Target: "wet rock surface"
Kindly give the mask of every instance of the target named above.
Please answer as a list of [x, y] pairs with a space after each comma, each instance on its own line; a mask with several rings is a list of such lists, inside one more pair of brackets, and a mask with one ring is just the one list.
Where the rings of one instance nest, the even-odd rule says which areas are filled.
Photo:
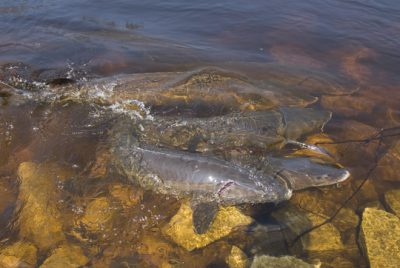
[[31, 268], [36, 267], [37, 257], [37, 249], [32, 243], [23, 241], [19, 241], [11, 245], [4, 247], [0, 249], [0, 267], [7, 268]]
[[63, 230], [63, 218], [57, 205], [59, 200], [59, 191], [56, 184], [66, 179], [70, 174], [58, 166], [53, 164], [37, 164], [30, 162], [26, 162], [19, 165], [18, 173], [20, 181], [20, 185], [18, 198], [23, 204], [20, 212], [16, 215], [18, 218], [19, 236], [34, 242], [40, 250], [46, 250], [55, 246], [66, 239]]
[[400, 219], [394, 215], [379, 209], [370, 208], [366, 208], [363, 213], [361, 226], [359, 236], [360, 245], [365, 255], [368, 259], [371, 268], [378, 267], [398, 267], [400, 264], [400, 247], [399, 249], [400, 241], [399, 239], [400, 235]]
[[76, 268], [84, 266], [88, 262], [88, 258], [84, 255], [82, 250], [79, 246], [73, 245], [62, 245], [52, 251], [50, 256], [44, 261], [40, 268], [56, 268], [61, 267], [72, 268]]
[[244, 252], [239, 248], [235, 246], [233, 246], [231, 250], [230, 254], [226, 259], [226, 263], [228, 264], [229, 268], [243, 268], [247, 267], [249, 261], [248, 258]]

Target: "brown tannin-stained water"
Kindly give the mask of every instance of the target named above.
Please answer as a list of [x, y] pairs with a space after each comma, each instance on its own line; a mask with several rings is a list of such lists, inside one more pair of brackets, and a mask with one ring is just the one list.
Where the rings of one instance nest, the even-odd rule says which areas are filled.
[[[0, 7], [0, 267], [318, 267], [400, 267], [400, 175], [396, 168], [400, 166], [400, 51], [400, 4], [394, 0], [372, 1], [199, 1], [70, 1], [48, 0], [16, 1], [2, 0]], [[136, 144], [131, 139], [167, 150], [240, 164], [247, 170], [267, 172], [264, 160], [269, 157], [312, 159], [313, 163], [347, 169], [352, 176], [339, 184], [295, 190], [290, 199], [279, 203], [254, 204], [250, 202], [236, 206], [221, 205], [214, 220], [204, 234], [197, 234], [192, 222], [194, 205], [187, 196], [178, 196], [174, 187], [161, 193], [153, 189], [172, 173], [184, 174], [191, 162], [158, 177], [153, 174], [135, 174], [136, 167], [130, 156], [118, 152]], [[290, 139], [319, 146], [318, 152], [283, 142], [289, 134], [282, 131], [281, 122], [294, 127]], [[323, 119], [292, 112], [293, 120], [279, 117], [285, 111], [301, 111], [305, 107], [327, 114], [332, 111], [332, 118]], [[242, 119], [257, 112], [268, 113], [275, 110], [277, 116], [262, 122]], [[236, 183], [227, 182], [215, 194], [220, 197]], [[232, 115], [239, 125], [234, 125]]]

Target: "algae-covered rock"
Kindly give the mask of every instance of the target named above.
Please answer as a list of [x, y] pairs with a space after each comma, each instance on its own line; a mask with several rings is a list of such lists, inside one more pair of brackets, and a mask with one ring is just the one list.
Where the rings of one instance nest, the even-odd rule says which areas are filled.
[[256, 256], [253, 261], [250, 267], [251, 268], [294, 268], [292, 267], [301, 268], [315, 268], [320, 266], [307, 263], [295, 257], [291, 256], [276, 257], [265, 255], [261, 255], [263, 256]]
[[66, 268], [76, 268], [81, 267], [88, 262], [88, 258], [84, 255], [82, 250], [79, 246], [73, 245], [63, 245], [53, 250], [52, 254], [48, 257], [40, 267], [41, 268], [57, 268], [61, 267]]
[[192, 222], [192, 211], [188, 203], [183, 203], [177, 213], [163, 229], [164, 234], [165, 234], [176, 243], [181, 246], [190, 251], [195, 249], [204, 247], [217, 240], [230, 234], [234, 228], [250, 224], [253, 220], [249, 217], [243, 214], [235, 207], [221, 207], [214, 221], [206, 233], [202, 234], [197, 234], [194, 229]]
[[400, 164], [400, 142], [398, 142], [393, 145], [383, 157], [379, 160], [378, 165], [373, 174], [373, 177], [380, 180], [391, 181], [400, 181], [400, 174], [397, 169], [397, 168]]
[[232, 248], [230, 254], [226, 259], [226, 263], [228, 264], [229, 268], [243, 268], [247, 267], [248, 259], [245, 253], [239, 248], [235, 246], [232, 246]]
[[101, 231], [105, 229], [109, 229], [111, 224], [112, 219], [116, 211], [113, 207], [109, 199], [105, 197], [97, 198], [90, 202], [86, 208], [85, 213], [82, 219], [81, 218], [81, 222], [89, 231], [96, 232]]
[[400, 189], [395, 189], [397, 190], [392, 190], [385, 193], [384, 198], [385, 196], [385, 203], [388, 209], [389, 210], [394, 213], [399, 217], [400, 217]]
[[19, 232], [19, 236], [34, 242], [40, 250], [46, 250], [65, 240], [63, 229], [61, 214], [57, 206], [59, 200], [57, 183], [66, 179], [69, 173], [58, 166], [50, 164], [44, 164], [40, 165], [29, 162], [25, 162], [19, 165], [18, 174], [20, 183], [18, 199], [23, 203], [22, 209], [18, 215]]
[[400, 219], [394, 215], [383, 210], [372, 208], [366, 208], [363, 213], [361, 227], [359, 235], [360, 244], [365, 256], [367, 257], [371, 268], [380, 267], [400, 267]]
[[0, 267], [5, 268], [28, 268], [32, 267], [32, 268], [36, 266], [37, 258], [37, 250], [35, 246], [31, 243], [22, 241], [19, 241], [11, 245], [0, 250]]

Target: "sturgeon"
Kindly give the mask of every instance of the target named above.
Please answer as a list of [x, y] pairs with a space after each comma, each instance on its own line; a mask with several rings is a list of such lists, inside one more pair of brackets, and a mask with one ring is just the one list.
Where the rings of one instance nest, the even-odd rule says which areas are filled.
[[117, 127], [112, 134], [112, 151], [114, 158], [114, 164], [132, 181], [139, 184], [143, 188], [167, 195], [171, 195], [177, 198], [191, 198], [193, 213], [193, 225], [198, 233], [204, 233], [212, 221], [219, 205], [235, 205], [248, 203], [252, 204], [261, 203], [277, 203], [290, 199], [293, 191], [315, 186], [322, 186], [335, 184], [346, 180], [349, 176], [349, 171], [340, 168], [316, 163], [306, 158], [287, 159], [283, 158], [269, 158], [265, 163], [268, 167], [261, 171], [221, 159], [216, 157], [170, 149], [160, 148], [154, 146], [140, 144], [132, 127], [125, 123], [122, 127]]

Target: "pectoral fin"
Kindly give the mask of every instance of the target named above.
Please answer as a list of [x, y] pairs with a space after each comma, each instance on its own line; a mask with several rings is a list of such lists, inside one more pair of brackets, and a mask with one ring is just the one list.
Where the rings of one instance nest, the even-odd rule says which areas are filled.
[[214, 202], [210, 202], [206, 203], [192, 203], [191, 205], [193, 213], [193, 215], [192, 220], [195, 231], [199, 234], [203, 234], [207, 231], [214, 219], [218, 211], [218, 204]]

